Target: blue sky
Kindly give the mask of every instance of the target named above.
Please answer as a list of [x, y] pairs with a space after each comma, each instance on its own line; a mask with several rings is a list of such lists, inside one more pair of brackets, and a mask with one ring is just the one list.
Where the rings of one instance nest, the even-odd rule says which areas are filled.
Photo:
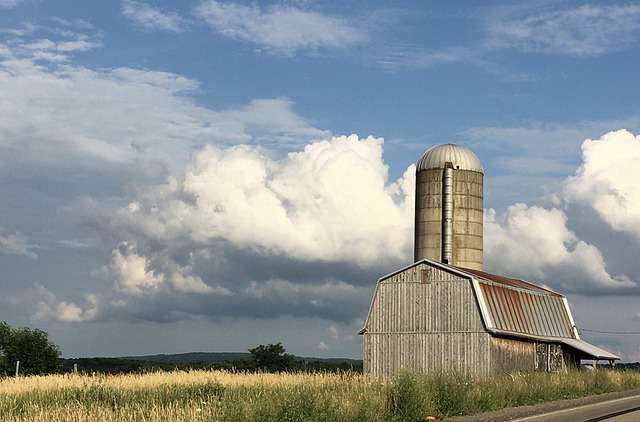
[[636, 333], [640, 319], [637, 257], [640, 251], [640, 112], [640, 3], [556, 1], [501, 2], [343, 1], [82, 1], [0, 0], [0, 283], [0, 321], [45, 329], [66, 356], [110, 356], [197, 351], [242, 351], [260, 344], [280, 342], [295, 355], [361, 357], [361, 340], [355, 333], [362, 327], [377, 279], [410, 263], [412, 256], [414, 164], [430, 146], [452, 141], [473, 149], [485, 169], [485, 270], [542, 284], [566, 295], [584, 339], [620, 355], [624, 361], [640, 361], [639, 335], [596, 332]]

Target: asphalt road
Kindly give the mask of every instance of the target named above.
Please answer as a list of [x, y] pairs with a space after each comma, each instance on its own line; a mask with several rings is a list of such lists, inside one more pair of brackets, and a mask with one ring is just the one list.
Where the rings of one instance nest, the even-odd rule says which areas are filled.
[[446, 418], [446, 422], [502, 422], [506, 421], [519, 422], [597, 422], [601, 421], [612, 422], [640, 422], [640, 390], [604, 394], [596, 396], [545, 403], [536, 405], [511, 408], [469, 416]]
[[522, 418], [512, 419], [513, 422], [562, 422], [566, 421], [579, 422], [595, 422], [599, 421], [616, 422], [636, 422], [640, 421], [640, 395], [633, 396], [579, 406], [526, 417]]

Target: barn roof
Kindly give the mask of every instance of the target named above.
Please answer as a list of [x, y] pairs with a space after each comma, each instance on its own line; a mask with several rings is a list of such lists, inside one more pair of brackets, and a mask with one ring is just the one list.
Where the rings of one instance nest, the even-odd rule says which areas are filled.
[[577, 338], [575, 326], [564, 296], [551, 290], [520, 280], [499, 276], [476, 270], [457, 268], [458, 270], [472, 275], [477, 297], [487, 329], [498, 331], [504, 333], [513, 333], [536, 337], [552, 337]]
[[583, 359], [619, 360], [619, 357], [584, 341], [580, 339], [565, 296], [551, 290], [523, 280], [510, 278], [477, 270], [451, 267], [463, 274], [470, 275], [487, 330], [497, 335], [527, 338], [544, 342], [556, 342], [564, 344], [577, 350]]

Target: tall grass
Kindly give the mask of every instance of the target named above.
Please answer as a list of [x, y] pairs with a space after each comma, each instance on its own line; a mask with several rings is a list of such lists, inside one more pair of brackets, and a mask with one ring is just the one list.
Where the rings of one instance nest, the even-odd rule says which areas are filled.
[[391, 379], [381, 380], [353, 373], [283, 374], [258, 374], [205, 371], [155, 373], [117, 377], [98, 375], [60, 375], [8, 378], [0, 380], [0, 421], [280, 421], [423, 421], [428, 415], [438, 417], [471, 414], [508, 407], [617, 391], [640, 388], [640, 373], [632, 372], [599, 370], [593, 372], [537, 373], [511, 377], [477, 380], [457, 374], [422, 375], [404, 371]]

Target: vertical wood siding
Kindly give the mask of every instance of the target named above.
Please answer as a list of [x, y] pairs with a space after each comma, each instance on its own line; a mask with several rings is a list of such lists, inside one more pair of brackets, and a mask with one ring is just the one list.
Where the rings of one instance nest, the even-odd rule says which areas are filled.
[[425, 372], [454, 371], [483, 376], [491, 373], [490, 362], [490, 334], [485, 331], [470, 281], [445, 271], [420, 264], [380, 280], [375, 292], [364, 336], [364, 368], [367, 373], [379, 376], [392, 375], [402, 368]]
[[492, 337], [491, 342], [491, 352], [492, 368], [491, 375], [502, 375], [522, 371], [529, 371], [533, 372], [537, 367], [536, 343], [532, 342], [525, 342], [513, 339]]

